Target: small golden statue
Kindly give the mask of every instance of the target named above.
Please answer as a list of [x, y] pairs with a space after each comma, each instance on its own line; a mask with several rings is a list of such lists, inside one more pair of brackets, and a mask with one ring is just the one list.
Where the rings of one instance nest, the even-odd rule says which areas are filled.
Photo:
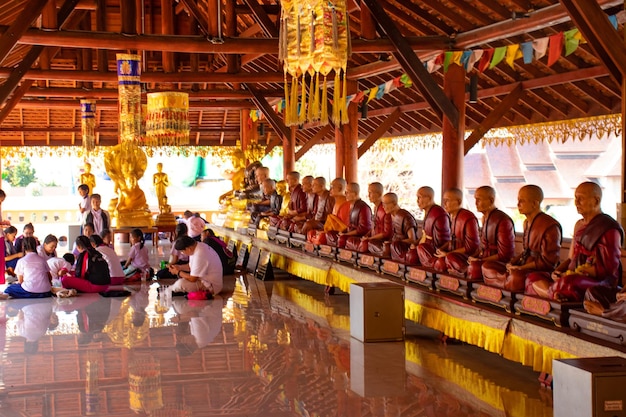
[[155, 188], [155, 192], [159, 206], [161, 212], [161, 204], [163, 200], [163, 197], [166, 197], [166, 189], [169, 185], [169, 179], [167, 174], [162, 172], [163, 164], [159, 162], [156, 167], [157, 171], [153, 176], [153, 184]]
[[143, 175], [147, 166], [147, 158], [145, 153], [134, 143], [127, 141], [111, 148], [105, 155], [104, 160], [107, 173], [115, 183], [114, 189], [117, 193], [117, 203], [114, 210], [110, 211], [113, 227], [145, 227], [152, 226], [152, 217], [144, 193], [138, 185], [138, 181]]
[[159, 208], [160, 212], [156, 218], [155, 225], [160, 226], [165, 226], [167, 225], [174, 226], [178, 223], [176, 221], [176, 217], [171, 211], [171, 206], [167, 202], [168, 199], [167, 196], [163, 196], [159, 204]]
[[91, 172], [91, 165], [90, 163], [85, 161], [84, 164], [84, 171], [80, 176], [80, 183], [83, 184], [87, 185], [89, 188], [89, 195], [93, 194], [96, 183], [95, 177]]
[[229, 191], [221, 195], [218, 200], [220, 204], [229, 206], [232, 203], [230, 202], [235, 196], [236, 192], [244, 189], [246, 184], [246, 178], [245, 159], [243, 151], [240, 149], [236, 149], [232, 154], [232, 160], [233, 170], [225, 173], [227, 178], [231, 178], [232, 189]]

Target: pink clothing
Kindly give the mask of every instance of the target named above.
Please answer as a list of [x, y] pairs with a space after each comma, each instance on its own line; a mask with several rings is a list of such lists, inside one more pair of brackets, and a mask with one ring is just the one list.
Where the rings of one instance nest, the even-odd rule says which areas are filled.
[[131, 259], [131, 266], [136, 269], [143, 269], [150, 268], [149, 255], [147, 247], [144, 245], [141, 249], [141, 243], [138, 242], [133, 245], [129, 251], [128, 258]]
[[193, 216], [186, 220], [188, 228], [188, 235], [193, 238], [200, 236], [205, 227], [205, 223], [204, 220], [198, 217]]

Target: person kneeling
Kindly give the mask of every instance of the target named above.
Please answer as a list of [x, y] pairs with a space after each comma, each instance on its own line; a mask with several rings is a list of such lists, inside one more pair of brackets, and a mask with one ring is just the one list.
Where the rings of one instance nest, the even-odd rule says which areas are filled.
[[15, 268], [15, 273], [18, 279], [18, 283], [9, 285], [5, 290], [5, 294], [0, 298], [5, 299], [9, 296], [13, 298], [42, 298], [52, 296], [51, 277], [49, 268], [45, 260], [36, 253], [37, 243], [34, 237], [25, 237], [23, 241], [24, 257], [19, 259]]
[[172, 292], [184, 292], [188, 293], [205, 291], [213, 295], [220, 293], [223, 287], [223, 270], [221, 261], [218, 254], [206, 244], [202, 242], [198, 242], [188, 236], [183, 236], [175, 241], [175, 249], [189, 256], [189, 264], [185, 265], [169, 265], [168, 267], [170, 272], [178, 277], [177, 281], [168, 288]]

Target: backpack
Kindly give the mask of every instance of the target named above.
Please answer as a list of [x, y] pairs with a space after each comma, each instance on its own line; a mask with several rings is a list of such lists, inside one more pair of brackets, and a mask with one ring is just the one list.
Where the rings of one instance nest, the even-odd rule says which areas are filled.
[[99, 251], [94, 250], [88, 252], [89, 259], [88, 257], [87, 271], [85, 275], [86, 279], [93, 284], [98, 285], [107, 285], [111, 283], [109, 267], [106, 261], [102, 255]]

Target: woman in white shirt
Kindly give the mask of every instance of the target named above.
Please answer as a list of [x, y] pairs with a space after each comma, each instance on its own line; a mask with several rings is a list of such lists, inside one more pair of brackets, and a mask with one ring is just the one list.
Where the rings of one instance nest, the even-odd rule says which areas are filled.
[[5, 297], [9, 296], [13, 298], [42, 298], [52, 296], [51, 277], [49, 267], [45, 259], [44, 259], [36, 253], [37, 243], [34, 237], [24, 237], [23, 247], [25, 254], [17, 263], [15, 270], [18, 279], [18, 283], [9, 285], [5, 290]]

